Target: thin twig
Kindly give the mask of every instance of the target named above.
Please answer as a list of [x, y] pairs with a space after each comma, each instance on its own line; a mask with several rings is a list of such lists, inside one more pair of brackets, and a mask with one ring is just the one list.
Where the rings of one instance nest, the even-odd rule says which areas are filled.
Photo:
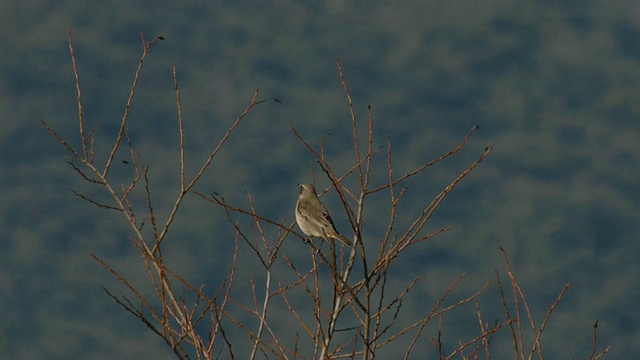
[[76, 61], [75, 52], [73, 42], [72, 29], [70, 28], [68, 32], [68, 39], [69, 47], [72, 63], [72, 67], [74, 75], [77, 94], [78, 115], [79, 131], [81, 139], [83, 154], [83, 160], [86, 161], [88, 160], [88, 154], [87, 143], [84, 126], [84, 120], [82, 104], [82, 93], [80, 83], [80, 79]]
[[[107, 178], [108, 173], [111, 167], [115, 155], [119, 148], [126, 127], [130, 109], [132, 105], [137, 86], [143, 66], [148, 54], [149, 49], [158, 41], [163, 39], [162, 37], [158, 36], [150, 42], [146, 42], [142, 31], [140, 34], [143, 45], [143, 52], [136, 70], [135, 73], [133, 82], [131, 86], [125, 109], [121, 122], [117, 137], [105, 165], [102, 175], [103, 178]], [[83, 146], [86, 158], [86, 140], [83, 139]]]
[[250, 103], [236, 120], [229, 128], [218, 144], [209, 155], [209, 156], [198, 172], [187, 185], [183, 187], [177, 198], [175, 203], [158, 237], [157, 242], [151, 253], [155, 253], [165, 237], [165, 236], [174, 220], [177, 213], [182, 203], [184, 197], [198, 181], [200, 179], [222, 147], [234, 131], [257, 103], [258, 90], [256, 90]]

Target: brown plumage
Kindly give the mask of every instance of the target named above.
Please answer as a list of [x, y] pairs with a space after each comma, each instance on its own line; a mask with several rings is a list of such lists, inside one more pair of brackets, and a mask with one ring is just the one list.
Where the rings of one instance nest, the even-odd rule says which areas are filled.
[[313, 184], [299, 184], [299, 197], [296, 206], [295, 214], [297, 223], [300, 228], [307, 236], [323, 238], [327, 240], [332, 239], [336, 239], [349, 246], [350, 241], [336, 230], [330, 214], [318, 197]]

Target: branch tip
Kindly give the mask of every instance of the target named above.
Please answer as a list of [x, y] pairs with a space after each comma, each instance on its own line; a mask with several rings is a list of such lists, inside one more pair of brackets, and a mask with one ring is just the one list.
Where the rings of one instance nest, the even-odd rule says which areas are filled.
[[277, 103], [281, 103], [283, 102], [279, 99], [274, 97], [270, 97], [262, 99], [256, 101], [254, 104], [255, 105], [271, 100], [272, 100]]

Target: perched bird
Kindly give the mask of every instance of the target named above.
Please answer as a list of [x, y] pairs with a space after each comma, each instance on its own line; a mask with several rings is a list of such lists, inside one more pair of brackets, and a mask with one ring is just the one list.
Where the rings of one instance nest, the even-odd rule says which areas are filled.
[[327, 240], [336, 239], [347, 245], [351, 244], [349, 240], [337, 231], [333, 222], [330, 214], [318, 197], [315, 189], [312, 184], [299, 184], [299, 195], [295, 211], [296, 221], [301, 230], [308, 236], [315, 237], [319, 237]]

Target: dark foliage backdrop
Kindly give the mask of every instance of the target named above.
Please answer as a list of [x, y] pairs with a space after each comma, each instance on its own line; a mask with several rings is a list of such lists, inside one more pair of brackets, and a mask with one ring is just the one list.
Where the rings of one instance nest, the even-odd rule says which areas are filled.
[[[424, 245], [424, 252], [403, 259], [397, 273], [419, 267], [426, 278], [413, 305], [418, 312], [462, 272], [468, 273], [467, 289], [475, 289], [503, 265], [499, 245], [510, 252], [512, 264], [540, 317], [567, 281], [572, 284], [547, 331], [545, 354], [551, 358], [586, 357], [590, 351], [592, 324], [598, 317], [602, 344], [612, 344], [609, 360], [640, 352], [640, 262], [640, 191], [637, 186], [640, 169], [640, 41], [639, 6], [633, 1], [548, 4], [505, 2], [382, 2], [376, 3], [328, 1], [313, 6], [291, 1], [239, 2], [114, 1], [108, 3], [13, 1], [1, 5], [0, 108], [0, 214], [0, 347], [7, 358], [172, 358], [162, 343], [103, 294], [99, 287], [118, 287], [115, 281], [88, 256], [92, 251], [140, 277], [131, 281], [145, 281], [137, 255], [129, 250], [127, 228], [116, 216], [95, 208], [74, 197], [68, 188], [86, 188], [65, 163], [65, 152], [37, 121], [43, 118], [69, 139], [76, 137], [77, 109], [67, 42], [67, 29], [73, 27], [88, 126], [96, 127], [97, 140], [114, 138], [141, 50], [140, 30], [150, 39], [159, 34], [167, 40], [152, 48], [131, 113], [130, 131], [134, 145], [155, 174], [152, 183], [157, 194], [176, 192], [177, 124], [171, 65], [176, 62], [180, 76], [189, 154], [197, 164], [259, 88], [261, 95], [283, 100], [254, 111], [241, 135], [231, 140], [197, 190], [206, 194], [215, 191], [240, 202], [249, 190], [267, 215], [292, 220], [297, 183], [310, 181], [309, 158], [288, 129], [292, 125], [306, 134], [326, 135], [335, 167], [340, 168], [350, 135], [348, 110], [334, 61], [340, 57], [360, 116], [364, 118], [370, 103], [377, 125], [378, 146], [392, 138], [398, 171], [408, 170], [453, 148], [475, 123], [481, 126], [465, 155], [431, 171], [429, 183], [412, 182], [411, 197], [430, 199], [487, 145], [496, 142], [492, 156], [449, 197], [431, 226], [435, 229], [450, 223], [454, 229]], [[221, 213], [194, 196], [187, 201], [165, 250], [171, 265], [196, 282], [216, 282], [223, 276], [234, 235]], [[466, 329], [462, 321], [448, 331], [452, 338]], [[127, 163], [114, 168], [113, 176], [127, 176]], [[170, 209], [170, 197], [155, 207], [161, 213]], [[288, 244], [291, 255], [306, 249], [300, 244]], [[371, 219], [368, 229], [375, 235], [376, 221]], [[218, 241], [227, 231], [229, 243]], [[347, 227], [337, 215], [337, 227]]]

